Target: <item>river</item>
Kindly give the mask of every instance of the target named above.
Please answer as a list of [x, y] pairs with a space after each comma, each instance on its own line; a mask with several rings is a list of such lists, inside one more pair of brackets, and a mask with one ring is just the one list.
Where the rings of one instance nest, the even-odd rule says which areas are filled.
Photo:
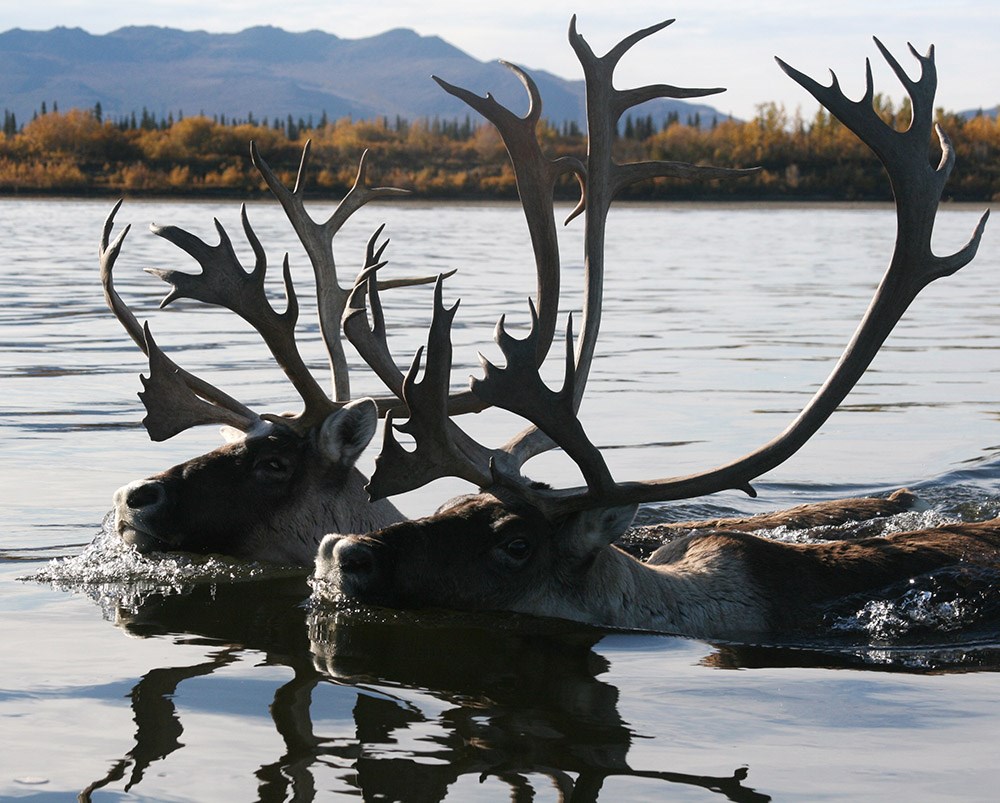
[[[211, 426], [154, 445], [140, 427], [139, 375], [146, 362], [103, 305], [96, 249], [109, 201], [5, 198], [0, 204], [5, 257], [0, 273], [0, 486], [4, 524], [0, 534], [0, 798], [126, 800], [324, 800], [339, 797], [416, 801], [580, 800], [994, 799], [1000, 696], [1000, 592], [995, 584], [930, 599], [934, 609], [871, 609], [854, 620], [851, 642], [781, 645], [714, 644], [669, 635], [597, 632], [550, 622], [528, 623], [507, 618], [311, 610], [303, 579], [218, 565], [192, 579], [171, 563], [140, 579], [81, 563], [118, 486], [219, 445]], [[749, 451], [781, 430], [825, 378], [860, 317], [891, 252], [895, 216], [885, 205], [655, 205], [616, 206], [610, 218], [605, 318], [581, 418], [619, 480], [663, 476], [707, 468]], [[643, 510], [644, 521], [714, 516], [910, 486], [930, 505], [925, 518], [1000, 515], [1000, 244], [995, 220], [974, 263], [923, 292], [845, 405], [802, 452], [758, 482], [758, 499], [732, 494]], [[455, 329], [455, 386], [478, 369], [476, 350], [496, 356], [489, 336], [500, 312], [522, 327], [535, 279], [523, 219], [514, 205], [403, 203], [365, 207], [336, 239], [342, 282], [360, 269], [369, 233], [387, 221], [389, 271], [402, 276], [459, 268], [445, 284], [446, 299], [463, 299]], [[174, 360], [260, 410], [293, 409], [294, 393], [254, 333], [231, 313], [182, 302], [157, 311], [165, 287], [141, 267], [192, 267], [191, 260], [145, 230], [149, 221], [185, 227], [212, 242], [212, 216], [219, 216], [250, 266], [233, 202], [126, 201], [117, 220], [134, 223], [116, 268], [117, 286]], [[416, 288], [387, 295], [394, 353], [407, 364], [429, 320], [430, 289]], [[288, 250], [297, 286], [308, 288], [308, 265], [276, 203], [259, 201], [248, 211], [275, 267]], [[980, 209], [948, 204], [939, 214], [934, 248], [951, 253], [970, 236]], [[563, 230], [564, 309], [580, 304], [579, 221]], [[424, 514], [464, 487], [441, 480], [399, 501], [408, 515]], [[554, 455], [530, 463], [532, 475], [557, 484], [575, 483], [573, 469]], [[304, 349], [311, 364], [324, 366], [308, 292], [302, 288]], [[477, 437], [499, 442], [517, 430], [509, 417], [482, 415], [471, 424]], [[381, 390], [359, 368], [354, 382], [360, 393]]]

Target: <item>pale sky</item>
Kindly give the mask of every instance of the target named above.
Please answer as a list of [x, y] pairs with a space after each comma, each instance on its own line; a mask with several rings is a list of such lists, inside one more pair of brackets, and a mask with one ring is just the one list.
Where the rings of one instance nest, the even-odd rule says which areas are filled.
[[811, 116], [818, 104], [779, 70], [772, 59], [776, 55], [826, 84], [832, 67], [849, 95], [857, 98], [864, 90], [864, 57], [872, 57], [877, 89], [898, 101], [904, 92], [885, 66], [870, 38], [876, 34], [915, 76], [916, 66], [905, 45], [910, 41], [922, 54], [932, 42], [936, 47], [939, 83], [936, 105], [955, 111], [1000, 104], [1000, 4], [994, 0], [833, 0], [822, 2], [695, 0], [508, 0], [503, 5], [462, 0], [426, 0], [418, 3], [399, 0], [212, 0], [102, 0], [35, 0], [23, 3], [5, 2], [0, 17], [0, 29], [46, 30], [56, 26], [80, 27], [96, 35], [129, 25], [151, 25], [231, 33], [256, 25], [274, 25], [294, 32], [317, 29], [350, 39], [370, 36], [395, 27], [411, 28], [424, 35], [437, 35], [482, 61], [503, 58], [530, 69], [544, 69], [566, 78], [581, 78], [579, 67], [565, 37], [570, 15], [577, 13], [579, 31], [601, 55], [629, 32], [672, 17], [676, 23], [638, 45], [623, 62], [617, 74], [617, 86], [662, 82], [683, 86], [726, 86], [728, 92], [707, 99], [711, 105], [742, 118], [752, 117], [757, 104], [773, 100]]

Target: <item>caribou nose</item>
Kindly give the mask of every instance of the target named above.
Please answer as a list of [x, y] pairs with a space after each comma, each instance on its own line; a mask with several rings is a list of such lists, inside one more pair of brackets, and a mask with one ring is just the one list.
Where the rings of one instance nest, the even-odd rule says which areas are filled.
[[122, 487], [115, 492], [114, 499], [115, 505], [120, 509], [124, 507], [132, 511], [141, 512], [150, 512], [162, 506], [166, 501], [166, 489], [160, 481], [140, 480]]
[[337, 534], [328, 534], [323, 537], [318, 548], [315, 564], [315, 569], [314, 576], [319, 579], [324, 578], [333, 566], [335, 548], [337, 543], [345, 537]]
[[357, 577], [368, 575], [374, 572], [375, 564], [375, 559], [373, 551], [367, 544], [352, 538], [342, 538], [336, 542], [333, 548], [333, 558], [343, 575], [351, 575]]

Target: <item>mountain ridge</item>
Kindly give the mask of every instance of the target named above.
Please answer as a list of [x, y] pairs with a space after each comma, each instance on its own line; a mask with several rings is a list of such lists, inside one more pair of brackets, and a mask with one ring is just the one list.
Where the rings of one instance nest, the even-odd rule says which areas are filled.
[[[254, 26], [235, 33], [212, 33], [157, 26], [125, 26], [105, 34], [92, 34], [79, 27], [57, 27], [44, 32], [16, 28], [0, 33], [0, 105], [25, 123], [44, 103], [64, 109], [101, 107], [106, 118], [122, 119], [145, 108], [156, 116], [200, 114], [263, 118], [350, 118], [461, 119], [473, 112], [441, 89], [429, 78], [433, 74], [483, 95], [488, 91], [517, 113], [527, 111], [527, 98], [519, 81], [498, 62], [481, 62], [440, 37], [421, 35], [408, 28], [395, 28], [370, 37], [348, 39], [316, 29], [299, 33], [272, 26]], [[584, 84], [525, 66], [538, 85], [544, 102], [543, 115], [558, 126], [569, 120], [583, 127], [585, 115]], [[710, 105], [662, 98], [633, 110], [633, 116], [651, 115], [657, 127], [674, 114], [684, 121], [698, 117], [703, 125], [728, 117]]]

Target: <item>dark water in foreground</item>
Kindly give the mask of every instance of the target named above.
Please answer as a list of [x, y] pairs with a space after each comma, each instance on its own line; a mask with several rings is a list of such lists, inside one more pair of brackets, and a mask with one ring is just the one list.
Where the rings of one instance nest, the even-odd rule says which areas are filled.
[[[993, 799], [1000, 704], [1000, 591], [989, 574], [940, 573], [831, 615], [829, 630], [808, 644], [713, 644], [665, 635], [598, 632], [561, 623], [435, 613], [422, 616], [309, 605], [305, 578], [243, 565], [137, 560], [113, 548], [89, 549], [115, 487], [216, 445], [213, 432], [191, 432], [164, 444], [151, 444], [137, 425], [139, 355], [103, 308], [94, 254], [106, 203], [5, 200], [0, 213], [9, 259], [0, 276], [1, 473], [5, 526], [0, 536], [0, 737], [0, 797], [33, 799], [298, 800], [361, 797], [367, 800]], [[892, 215], [886, 208], [753, 207], [628, 207], [613, 214], [606, 323], [584, 410], [585, 424], [620, 479], [671, 474], [713, 465], [749, 450], [781, 429], [825, 375], [861, 312], [891, 248]], [[897, 526], [1000, 514], [1000, 420], [1000, 241], [989, 231], [979, 259], [920, 298], [849, 402], [804, 452], [761, 482], [757, 501], [733, 494], [643, 512], [647, 520], [703, 518], [910, 485], [930, 506]], [[464, 299], [456, 335], [456, 382], [473, 370], [500, 309], [517, 324], [532, 283], [519, 211], [510, 206], [411, 206], [366, 211], [337, 248], [347, 277], [359, 266], [364, 240], [383, 217], [390, 221], [390, 258], [403, 274], [459, 266], [448, 292]], [[186, 265], [138, 224], [120, 259], [119, 284], [176, 360], [255, 405], [283, 410], [293, 397], [250, 333], [225, 312], [153, 311], [162, 290], [137, 270], [148, 265]], [[120, 220], [180, 224], [208, 237], [213, 214], [237, 234], [236, 211], [222, 205], [127, 203]], [[408, 354], [423, 335], [429, 298], [416, 292], [390, 309], [396, 350]], [[273, 258], [289, 248], [294, 268], [305, 266], [275, 209], [261, 204], [249, 212]], [[976, 211], [958, 207], [941, 213], [938, 250], [955, 250], [975, 225]], [[440, 482], [402, 501], [410, 514], [426, 512], [462, 486]], [[570, 468], [546, 456], [533, 473], [556, 483], [573, 481]], [[579, 274], [571, 226], [564, 254], [571, 308]], [[476, 434], [496, 440], [512, 432], [509, 420], [481, 416]], [[304, 333], [316, 356], [318, 335], [313, 325]]]

